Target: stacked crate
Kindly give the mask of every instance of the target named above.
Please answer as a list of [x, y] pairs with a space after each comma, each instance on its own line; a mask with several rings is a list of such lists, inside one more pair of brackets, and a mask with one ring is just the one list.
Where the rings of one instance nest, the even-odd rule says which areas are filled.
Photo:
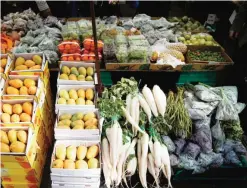
[[[55, 109], [57, 116], [54, 128], [56, 142], [55, 143], [51, 161], [51, 173], [52, 187], [87, 187], [98, 188], [100, 184], [100, 173], [101, 169], [100, 164], [100, 135], [101, 131], [100, 120], [98, 109], [96, 109], [96, 100], [97, 96], [94, 83], [96, 82], [95, 69], [94, 63], [72, 62], [62, 62], [60, 64], [60, 72], [58, 75], [57, 97], [56, 95]], [[88, 67], [93, 71], [93, 75], [90, 74], [93, 79], [79, 79], [83, 75], [87, 78]], [[88, 148], [83, 152], [85, 156], [81, 158], [75, 152], [77, 153], [79, 147]], [[88, 96], [87, 90], [93, 91], [93, 98], [88, 101], [89, 97]], [[94, 123], [93, 124], [88, 121], [90, 114], [93, 116]], [[88, 156], [88, 150], [91, 154], [92, 149], [94, 154], [93, 159]], [[86, 165], [81, 169], [78, 165], [79, 161]], [[92, 166], [91, 162], [92, 160], [97, 161], [97, 166]], [[79, 99], [71, 95], [76, 91]], [[80, 123], [76, 126], [73, 122], [73, 119]], [[79, 90], [85, 91], [84, 95], [79, 93]], [[71, 153], [69, 148], [75, 148]], [[70, 98], [76, 98], [77, 100], [70, 100]], [[66, 162], [70, 161], [70, 165], [66, 164]], [[66, 98], [65, 100], [60, 98]]]
[[[1, 85], [1, 106], [4, 104], [8, 104], [12, 106], [15, 104], [19, 104], [23, 106], [24, 103], [32, 104], [31, 120], [27, 122], [13, 122], [12, 119], [8, 122], [2, 118], [4, 112], [1, 108], [1, 122], [0, 126], [1, 134], [3, 134], [2, 131], [8, 133], [8, 131], [13, 130], [17, 131], [24, 130], [28, 135], [25, 151], [23, 152], [4, 152], [1, 149], [1, 183], [3, 187], [39, 187], [41, 182], [43, 170], [47, 156], [48, 148], [51, 147], [53, 140], [53, 136], [54, 112], [51, 89], [50, 88], [49, 73], [48, 64], [43, 53], [36, 53], [30, 54], [24, 53], [26, 54], [14, 54], [8, 56], [8, 61], [5, 72], [1, 77], [4, 81]], [[9, 86], [9, 81], [10, 81], [16, 79], [20, 80], [23, 82], [26, 78], [34, 81], [37, 88], [35, 94], [24, 94], [20, 95], [19, 93], [10, 94], [6, 91]], [[22, 57], [26, 60], [31, 58], [35, 55], [39, 55], [42, 59], [41, 65], [36, 69], [20, 70], [16, 70], [15, 60], [19, 57]]]

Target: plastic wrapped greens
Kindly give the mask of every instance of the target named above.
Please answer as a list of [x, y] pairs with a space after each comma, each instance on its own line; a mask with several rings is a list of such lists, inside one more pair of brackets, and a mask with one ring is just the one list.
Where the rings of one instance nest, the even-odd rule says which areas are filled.
[[212, 138], [214, 149], [216, 152], [217, 153], [222, 152], [223, 150], [223, 148], [225, 140], [225, 134], [222, 128], [221, 129], [220, 121], [216, 121], [216, 123], [211, 129]]
[[129, 58], [132, 59], [141, 59], [145, 61], [146, 59], [147, 61], [148, 55], [148, 48], [143, 46], [130, 46], [129, 51]]
[[242, 166], [242, 164], [238, 157], [236, 153], [232, 150], [233, 151], [228, 152], [225, 156], [224, 159], [224, 163], [229, 164], [237, 165], [238, 166]]
[[168, 22], [166, 19], [167, 18], [161, 17], [160, 19], [152, 20], [149, 21], [149, 22], [153, 27], [153, 28], [157, 29], [158, 28], [169, 28], [174, 26], [176, 24]]
[[198, 120], [194, 122], [195, 130], [195, 132], [192, 139], [200, 146], [203, 152], [208, 153], [212, 152], [212, 139], [210, 127], [211, 117], [207, 117], [206, 119], [202, 120]]
[[21, 44], [18, 46], [13, 48], [13, 52], [16, 53], [28, 53], [28, 45], [26, 44]]
[[145, 14], [139, 14], [137, 15], [133, 18], [134, 27], [135, 26], [137, 28], [141, 28], [142, 26], [142, 25], [146, 24], [150, 19], [151, 21], [151, 17]]
[[244, 133], [239, 120], [235, 121], [236, 120], [232, 120], [228, 121], [221, 121], [221, 125], [225, 133], [226, 137], [227, 138], [235, 140], [241, 140], [242, 138], [243, 133]]
[[167, 148], [170, 153], [171, 153], [175, 152], [176, 146], [175, 145], [169, 136], [162, 136], [163, 141]]
[[159, 39], [156, 32], [153, 30], [148, 31], [150, 32], [144, 33], [144, 35], [148, 41], [150, 45], [152, 45]]
[[195, 159], [196, 157], [200, 152], [201, 150], [199, 145], [198, 147], [198, 145], [191, 142], [189, 142], [185, 147], [183, 151], [183, 155], [187, 155], [192, 158]]
[[105, 59], [108, 60], [112, 60], [116, 58], [116, 47], [114, 43], [114, 41], [111, 43], [104, 44], [103, 52], [104, 56]]
[[40, 35], [39, 35], [35, 38], [34, 39], [31, 45], [29, 46], [38, 46], [39, 44], [39, 42], [40, 44], [42, 40], [43, 42], [44, 38], [45, 40], [46, 34], [42, 34]]
[[207, 87], [203, 85], [196, 85], [194, 86], [195, 90], [195, 94], [200, 100], [208, 102], [217, 101], [221, 101], [222, 99], [222, 98], [208, 87]]
[[154, 31], [154, 29], [152, 25], [150, 24], [144, 24], [146, 25], [142, 25], [142, 27], [140, 29], [142, 33], [146, 33], [152, 31]]
[[238, 91], [236, 86], [225, 86], [221, 87], [216, 87], [211, 89], [220, 96], [221, 96], [221, 92], [223, 92], [224, 93], [226, 97], [231, 103], [236, 104], [238, 99]]
[[117, 60], [121, 63], [123, 63], [127, 62], [128, 58], [128, 50], [126, 45], [122, 45], [117, 47], [116, 56]]
[[193, 158], [188, 155], [184, 154], [182, 154], [179, 156], [179, 160], [180, 162], [178, 166], [179, 168], [183, 168], [187, 170], [197, 170], [195, 169], [199, 168], [198, 162]]
[[129, 40], [129, 45], [132, 46], [137, 46], [148, 47], [149, 45], [148, 41], [146, 40], [131, 40], [130, 42]]
[[118, 46], [123, 45], [127, 45], [128, 42], [126, 36], [122, 35], [116, 35], [115, 40], [115, 44]]
[[224, 97], [222, 101], [219, 103], [216, 114], [216, 119], [225, 121], [230, 120], [237, 120], [239, 119], [237, 106], [231, 103], [228, 99]]
[[82, 20], [77, 21], [77, 23], [80, 29], [87, 29], [92, 27], [92, 25], [90, 21], [88, 20], [80, 19]]
[[174, 141], [174, 143], [176, 147], [175, 153], [178, 155], [180, 155], [180, 154], [183, 150], [184, 147], [186, 143], [187, 142], [183, 139], [178, 139]]
[[239, 141], [234, 141], [233, 150], [239, 155], [246, 155], [247, 151], [243, 144]]
[[45, 50], [44, 53], [46, 58], [50, 64], [57, 62], [59, 60], [58, 55], [56, 52], [48, 50]]
[[26, 37], [22, 37], [20, 40], [21, 42], [26, 44], [29, 45], [33, 43], [34, 39], [32, 36], [24, 36]]
[[46, 37], [45, 37], [39, 45], [38, 44], [39, 49], [43, 51], [46, 50], [56, 51], [57, 50], [57, 46], [53, 43], [53, 40]]
[[28, 50], [29, 53], [34, 53], [41, 52], [41, 50], [37, 47], [29, 47]]
[[176, 155], [172, 154], [168, 157], [170, 158], [170, 162], [171, 166], [177, 166], [179, 163], [179, 159]]
[[130, 35], [129, 37], [128, 35], [128, 39], [129, 43], [131, 41], [143, 40], [147, 40], [146, 39], [144, 35]]
[[64, 26], [62, 30], [62, 33], [61, 34], [63, 38], [63, 40], [79, 40], [79, 34], [77, 29], [73, 29], [73, 30], [68, 29], [68, 27]]

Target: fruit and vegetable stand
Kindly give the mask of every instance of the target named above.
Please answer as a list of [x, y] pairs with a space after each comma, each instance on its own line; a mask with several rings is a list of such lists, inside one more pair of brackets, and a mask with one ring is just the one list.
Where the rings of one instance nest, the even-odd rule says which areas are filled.
[[[226, 169], [235, 170], [239, 168], [242, 176], [246, 176], [246, 149], [241, 142], [243, 133], [239, 116], [246, 105], [238, 101], [238, 89], [234, 86], [213, 87], [205, 84], [184, 84], [185, 77], [181, 78], [176, 88], [167, 92], [153, 80], [150, 85], [134, 78], [123, 78], [103, 89], [104, 80], [112, 80], [106, 74], [110, 72], [144, 72], [179, 72], [183, 75], [195, 74], [199, 72], [212, 75], [216, 72], [234, 64], [232, 60], [212, 37], [207, 33], [200, 23], [188, 17], [179, 18], [152, 18], [141, 13], [133, 18], [117, 18], [113, 16], [105, 19], [95, 19], [93, 3], [91, 3], [91, 19], [68, 19], [63, 26], [63, 21], [51, 16], [44, 20], [30, 10], [18, 14], [23, 21], [24, 28], [19, 34], [21, 43], [15, 47], [13, 43], [18, 37], [13, 38], [6, 35], [12, 28], [4, 22], [6, 31], [1, 36], [6, 43], [1, 50], [1, 107], [1, 182], [3, 187], [40, 187], [45, 161], [49, 161], [51, 187], [83, 187], [118, 186], [122, 185], [127, 187], [135, 184], [139, 187], [161, 186], [166, 185], [170, 187], [179, 180], [201, 177], [214, 169], [219, 172]], [[59, 73], [55, 79], [47, 66], [55, 62], [59, 62], [55, 71]], [[16, 15], [9, 14], [6, 18], [16, 19]], [[52, 147], [51, 156], [47, 153]], [[51, 80], [55, 81], [57, 88]]]

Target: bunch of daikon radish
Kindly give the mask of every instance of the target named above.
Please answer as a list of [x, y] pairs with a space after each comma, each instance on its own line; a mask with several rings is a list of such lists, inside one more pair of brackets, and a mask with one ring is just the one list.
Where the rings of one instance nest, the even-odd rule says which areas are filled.
[[147, 170], [153, 177], [158, 188], [159, 186], [159, 177], [162, 171], [168, 180], [168, 187], [172, 187], [170, 182], [171, 176], [171, 169], [168, 151], [166, 146], [160, 142], [160, 139], [153, 135], [149, 136], [147, 132], [139, 126], [141, 107], [145, 113], [150, 124], [152, 124], [152, 114], [157, 118], [159, 114], [164, 117], [166, 109], [166, 96], [159, 86], [155, 85], [152, 90], [145, 85], [141, 93], [127, 95], [126, 100], [126, 107], [122, 107], [123, 113], [127, 122], [132, 126], [132, 137], [123, 133], [121, 126], [117, 120], [113, 120], [112, 126], [106, 128], [106, 137], [103, 137], [102, 142], [102, 148], [103, 170], [105, 179], [105, 183], [107, 187], [120, 185], [122, 181], [128, 186], [126, 178], [134, 175], [137, 169], [139, 174], [140, 181], [143, 187], [147, 188]]

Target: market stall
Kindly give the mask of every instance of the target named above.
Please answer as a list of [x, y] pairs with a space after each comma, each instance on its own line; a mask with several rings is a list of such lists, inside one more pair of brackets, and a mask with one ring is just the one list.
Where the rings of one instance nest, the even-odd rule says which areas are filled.
[[[1, 118], [1, 178], [3, 187], [12, 187], [25, 186], [40, 187], [45, 162], [48, 161], [49, 177], [51, 181], [51, 187], [83, 187], [118, 186], [159, 187], [165, 185], [169, 187], [184, 179], [200, 178], [216, 168], [219, 172], [223, 169], [238, 170], [239, 174], [246, 176], [246, 148], [242, 143], [243, 132], [239, 115], [245, 108], [245, 104], [238, 100], [238, 89], [234, 86], [213, 87], [202, 83], [190, 84], [181, 83], [167, 91], [153, 79], [150, 83], [134, 78], [122, 78], [110, 86], [103, 88], [102, 71], [146, 72], [206, 72], [218, 71], [233, 65], [233, 61], [200, 23], [192, 18], [153, 18], [144, 14], [137, 15], [133, 18], [118, 18], [113, 16], [102, 19], [95, 18], [93, 2], [91, 5], [91, 18], [69, 19], [65, 22], [51, 16], [43, 19], [30, 10], [19, 13], [12, 13], [4, 17], [1, 37], [3, 45], [1, 51], [1, 101], [2, 105]], [[57, 62], [55, 84], [51, 83], [49, 66]], [[52, 149], [51, 155], [46, 154]]]

